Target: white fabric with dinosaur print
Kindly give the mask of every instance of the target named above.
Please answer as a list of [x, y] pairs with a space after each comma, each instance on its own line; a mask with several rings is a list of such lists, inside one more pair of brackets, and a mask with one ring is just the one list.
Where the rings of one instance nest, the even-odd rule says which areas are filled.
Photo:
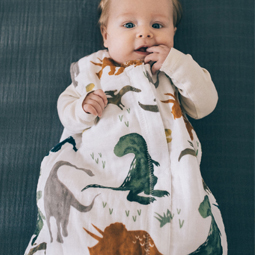
[[[160, 71], [153, 76], [150, 70], [150, 66], [138, 61], [118, 65], [111, 60], [106, 50], [99, 51], [78, 61], [71, 66], [72, 83], [60, 96], [58, 103], [59, 118], [65, 127], [61, 142], [52, 149], [42, 162], [37, 191], [38, 197], [38, 218], [37, 227], [25, 254], [70, 255], [140, 255], [144, 254], [157, 255], [189, 255], [193, 254], [214, 255], [227, 255], [227, 245], [224, 227], [219, 208], [211, 192], [202, 179], [200, 171], [201, 145], [193, 128], [186, 117], [186, 113], [195, 118], [201, 118], [213, 111], [217, 102], [217, 93], [209, 73], [203, 69], [189, 56], [172, 49]], [[108, 104], [101, 118], [85, 113], [81, 106], [86, 95], [96, 89], [102, 89], [108, 97]]]

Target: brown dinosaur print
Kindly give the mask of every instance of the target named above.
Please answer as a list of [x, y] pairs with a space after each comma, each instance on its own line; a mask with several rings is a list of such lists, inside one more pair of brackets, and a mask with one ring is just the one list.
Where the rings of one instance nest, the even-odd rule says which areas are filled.
[[44, 242], [30, 249], [29, 253], [28, 254], [28, 255], [32, 255], [38, 251], [42, 250], [46, 250], [47, 246], [47, 243]]
[[194, 130], [193, 126], [191, 124], [188, 120], [186, 116], [184, 114], [183, 117], [185, 124], [187, 130], [189, 134], [192, 141], [193, 141], [194, 137], [192, 131], [193, 130]]
[[176, 91], [174, 95], [171, 93], [166, 93], [164, 94], [172, 97], [175, 99], [170, 99], [162, 101], [161, 99], [162, 104], [163, 103], [173, 103], [172, 110], [173, 111], [171, 111], [174, 117], [174, 119], [177, 119], [183, 117], [186, 128], [190, 136], [191, 140], [195, 139], [194, 138], [193, 135], [192, 130], [194, 130], [193, 126], [191, 124], [188, 120], [186, 116], [184, 115], [178, 100], [178, 95]]
[[[101, 63], [96, 63], [92, 61], [90, 62], [93, 63], [95, 65], [102, 67], [100, 71], [97, 73], [96, 74], [98, 77], [100, 79], [102, 75], [103, 71], [104, 68], [108, 66], [110, 67], [110, 72], [107, 74], [112, 75], [119, 75], [124, 72], [124, 69], [129, 66], [131, 65], [135, 65], [135, 67], [142, 64], [143, 62], [140, 60], [132, 60], [125, 63], [121, 64], [116, 63], [113, 59], [105, 57], [103, 60], [102, 60], [98, 58]], [[116, 73], [116, 67], [119, 67], [118, 71]]]
[[107, 91], [105, 91], [105, 93], [108, 97], [107, 96], [108, 104], [114, 104], [120, 108], [122, 111], [124, 107], [125, 107], [121, 101], [121, 100], [124, 95], [125, 94], [130, 91], [137, 92], [137, 93], [142, 91], [141, 90], [133, 87], [129, 85], [127, 85], [125, 86], [117, 92], [117, 90]]
[[154, 242], [150, 236], [147, 232], [142, 230], [132, 231], [127, 230], [124, 224], [116, 222], [112, 224], [105, 228], [104, 232], [92, 224], [93, 226], [103, 237], [100, 237], [85, 229], [84, 230], [91, 236], [95, 239], [99, 241], [94, 247], [88, 247], [90, 255], [111, 255], [115, 254], [122, 255], [149, 255], [147, 254], [154, 255], [162, 255], [158, 250]]

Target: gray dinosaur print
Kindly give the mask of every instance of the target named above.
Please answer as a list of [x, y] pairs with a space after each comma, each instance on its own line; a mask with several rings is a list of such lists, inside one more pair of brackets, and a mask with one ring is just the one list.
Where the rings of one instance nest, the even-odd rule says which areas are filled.
[[121, 100], [123, 95], [128, 92], [130, 91], [137, 92], [141, 92], [141, 90], [133, 87], [129, 85], [126, 85], [117, 93], [116, 94], [117, 90], [109, 91], [105, 91], [105, 94], [110, 97], [106, 98], [108, 99], [108, 104], [114, 104], [118, 106], [122, 111], [125, 106], [122, 104]]
[[80, 72], [78, 62], [74, 62], [76, 63], [72, 63], [70, 67], [70, 72], [73, 85], [76, 87], [78, 86], [78, 82], [74, 79], [79, 75]]
[[212, 220], [211, 221], [211, 226], [209, 232], [209, 234], [205, 242], [195, 251], [189, 254], [190, 255], [222, 255], [223, 253], [222, 247], [221, 244], [221, 234], [213, 215], [211, 211], [211, 206], [207, 194], [204, 198], [203, 202], [201, 203], [199, 207], [199, 211], [200, 215], [204, 218], [211, 216]]
[[77, 167], [68, 162], [64, 161], [57, 161], [53, 167], [46, 182], [44, 190], [44, 207], [46, 216], [46, 220], [50, 233], [51, 243], [53, 240], [50, 223], [50, 218], [51, 216], [55, 218], [58, 230], [57, 235], [57, 241], [63, 244], [63, 239], [61, 233], [61, 227], [62, 229], [62, 233], [64, 237], [68, 236], [67, 225], [68, 225], [70, 210], [72, 206], [81, 212], [87, 212], [91, 210], [94, 204], [94, 200], [99, 194], [95, 196], [93, 200], [90, 205], [86, 206], [82, 205], [74, 196], [72, 192], [58, 179], [57, 172], [61, 166], [69, 166], [85, 172], [90, 176], [95, 176], [90, 170]]
[[[157, 200], [153, 197], [159, 197], [168, 196], [169, 192], [162, 190], [153, 190], [156, 184], [158, 179], [154, 174], [154, 165], [159, 167], [159, 163], [153, 160], [148, 152], [148, 150], [146, 142], [142, 136], [136, 133], [131, 133], [121, 137], [118, 142], [114, 148], [114, 152], [117, 157], [122, 157], [130, 153], [136, 154], [132, 162], [127, 176], [121, 186], [116, 188], [112, 187], [107, 187], [95, 184], [89, 185], [82, 189], [83, 191], [89, 188], [98, 188], [109, 189], [119, 191], [129, 191], [127, 196], [127, 200], [131, 202], [137, 202], [146, 205], [151, 203]], [[143, 192], [147, 195], [153, 195], [150, 197], [145, 197], [138, 195]]]
[[145, 77], [149, 80], [149, 82], [153, 84], [155, 87], [157, 89], [159, 85], [159, 77], [160, 71], [157, 72], [157, 79], [155, 83], [154, 82], [148, 71], [144, 72]]

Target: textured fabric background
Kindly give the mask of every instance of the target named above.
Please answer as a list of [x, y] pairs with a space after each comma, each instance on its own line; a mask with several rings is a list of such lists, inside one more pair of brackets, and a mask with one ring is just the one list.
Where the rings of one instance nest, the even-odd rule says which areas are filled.
[[[23, 254], [35, 227], [37, 210], [36, 205], [36, 187], [42, 158], [59, 140], [62, 128], [57, 116], [56, 103], [58, 96], [71, 82], [69, 71], [70, 63], [100, 48], [101, 44], [97, 21], [96, 8], [98, 1], [88, 0], [0, 0], [0, 7], [0, 254], [11, 255]], [[254, 105], [254, 1], [248, 0], [244, 2], [235, 0], [214, 1], [204, 0], [182, 0], [184, 11], [184, 17], [178, 29], [175, 40], [175, 47], [185, 53], [190, 53], [199, 64], [209, 70], [219, 94], [219, 102], [215, 111], [205, 119], [192, 122], [200, 138], [203, 148], [203, 154], [201, 170], [204, 178], [220, 205], [228, 237], [230, 255], [254, 255], [254, 249]]]

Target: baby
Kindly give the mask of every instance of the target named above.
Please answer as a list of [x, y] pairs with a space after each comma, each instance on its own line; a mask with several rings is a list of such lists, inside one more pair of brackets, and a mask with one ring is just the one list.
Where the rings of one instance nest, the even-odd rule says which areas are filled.
[[[157, 3], [154, 1], [126, 1], [109, 1], [105, 0], [100, 2], [101, 16], [99, 21], [101, 29], [104, 45], [108, 50], [110, 56], [115, 62], [119, 64], [138, 59], [142, 60], [146, 63], [152, 63], [152, 73], [155, 74], [162, 66], [171, 49], [174, 45], [174, 35], [181, 16], [181, 6], [179, 2], [175, 0], [161, 1]], [[97, 90], [86, 97], [83, 103], [83, 108], [85, 112], [91, 113], [97, 116], [101, 116], [104, 108], [107, 104], [107, 99], [102, 90]]]
[[100, 6], [101, 14], [99, 21], [104, 44], [107, 49], [101, 50], [83, 58], [71, 65], [72, 84], [60, 95], [58, 102], [58, 111], [64, 130], [60, 143], [52, 149], [42, 162], [40, 179], [38, 185], [38, 194], [44, 199], [38, 199], [39, 216], [37, 229], [27, 250], [28, 255], [40, 250], [46, 250], [46, 254], [105, 255], [125, 254], [139, 255], [146, 254], [183, 255], [194, 254], [227, 255], [227, 245], [224, 227], [218, 205], [210, 190], [203, 181], [200, 171], [201, 145], [195, 132], [185, 114], [197, 119], [202, 118], [214, 111], [218, 98], [217, 93], [208, 71], [198, 65], [190, 55], [185, 55], [174, 48], [174, 36], [181, 17], [181, 4], [176, 0], [101, 0]]

